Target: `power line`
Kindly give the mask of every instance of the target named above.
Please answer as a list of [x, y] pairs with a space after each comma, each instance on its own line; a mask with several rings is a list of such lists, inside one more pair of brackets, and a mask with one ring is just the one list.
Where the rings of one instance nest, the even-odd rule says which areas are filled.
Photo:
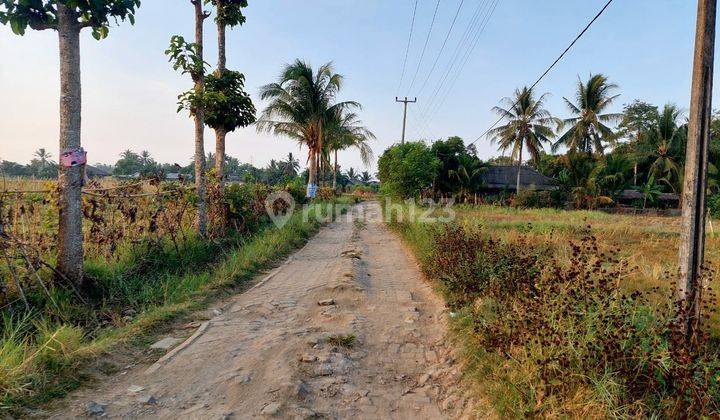
[[495, 0], [494, 4], [492, 4], [479, 30], [475, 35], [470, 47], [467, 50], [454, 76], [451, 76], [451, 80], [444, 94], [440, 95], [440, 99], [434, 107], [429, 115], [433, 115], [440, 110], [451, 93], [456, 83], [470, 59], [479, 42], [479, 41], [494, 13], [500, 1], [501, 0]]
[[460, 0], [458, 7], [453, 19], [450, 27], [447, 33], [442, 45], [424, 82], [418, 93], [419, 94], [423, 91], [427, 83], [436, 67], [439, 60], [442, 54], [449, 39], [458, 17], [464, 2], [464, 0]]
[[[482, 26], [482, 22], [486, 19], [480, 19], [485, 9], [494, 0], [479, 0], [475, 9], [472, 14], [464, 31], [457, 44], [449, 62], [443, 73], [448, 73], [454, 67], [455, 63], [461, 55], [461, 51], [466, 51], [474, 35]], [[421, 122], [427, 127], [431, 126], [428, 123], [429, 120], [427, 112], [431, 109], [432, 104], [428, 104], [423, 111], [418, 114]], [[434, 94], [430, 96], [430, 100], [433, 104], [440, 89], [435, 89]], [[443, 83], [447, 74], [441, 77]], [[433, 138], [438, 138], [434, 134]]]
[[408, 89], [408, 95], [413, 87], [419, 72], [431, 35], [432, 31], [437, 15], [440, 3], [440, 0], [437, 0], [433, 16], [428, 32], [418, 63], [416, 70], [410, 85]]
[[397, 90], [398, 94], [401, 88], [404, 78], [405, 71], [406, 69], [407, 61], [413, 33], [416, 14], [418, 2], [418, 0], [415, 0], [412, 16], [410, 30], [403, 63], [400, 81]]
[[[485, 3], [479, 11], [476, 21], [473, 26], [479, 22], [474, 34], [472, 27], [469, 27], [465, 37], [458, 45], [454, 54], [446, 69], [425, 109], [424, 115], [431, 115], [431, 111], [438, 109], [441, 102], [435, 100], [439, 98], [447, 97], [459, 76], [477, 45], [481, 36], [490, 20], [500, 0], [491, 0]], [[452, 80], [445, 92], [441, 96], [440, 94], [447, 81]], [[458, 63], [460, 63], [455, 74], [451, 77], [453, 70]], [[463, 50], [463, 44], [467, 45]], [[486, 10], [485, 6], [488, 6]]]
[[485, 13], [486, 7], [494, 0], [480, 0], [468, 23], [453, 52], [450, 57], [450, 59], [440, 74], [438, 81], [439, 85], [435, 88], [427, 101], [421, 112], [424, 119], [429, 120], [430, 112], [436, 102], [437, 96], [445, 82], [445, 80], [455, 66], [458, 59], [464, 55], [463, 53], [468, 50], [471, 43], [477, 33], [482, 30], [483, 23], [485, 19], [481, 18]]
[[[604, 6], [595, 16], [575, 38], [570, 44], [558, 57], [542, 74], [531, 86], [530, 90], [534, 89], [543, 79], [560, 61], [600, 17], [613, 2], [615, 0], [609, 0]], [[496, 122], [481, 135], [468, 145], [469, 146], [475, 143], [484, 137], [504, 119], [502, 115]], [[511, 108], [517, 105], [518, 101], [516, 101]]]

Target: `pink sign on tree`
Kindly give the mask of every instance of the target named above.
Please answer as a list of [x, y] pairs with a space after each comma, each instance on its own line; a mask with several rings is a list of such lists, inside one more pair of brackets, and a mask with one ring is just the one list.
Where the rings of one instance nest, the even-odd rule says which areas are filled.
[[75, 149], [71, 149], [62, 151], [60, 158], [60, 165], [64, 167], [71, 167], [83, 165], [87, 164], [87, 153], [82, 147]]

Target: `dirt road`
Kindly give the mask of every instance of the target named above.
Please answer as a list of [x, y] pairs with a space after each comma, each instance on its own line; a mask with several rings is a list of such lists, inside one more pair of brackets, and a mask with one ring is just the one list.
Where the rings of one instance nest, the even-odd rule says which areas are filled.
[[208, 418], [212, 419], [269, 417], [290, 418], [457, 418], [466, 410], [464, 400], [456, 391], [458, 369], [444, 343], [443, 305], [424, 282], [416, 265], [397, 238], [382, 225], [379, 204], [370, 202], [355, 206], [352, 219], [344, 216], [325, 227], [304, 247], [252, 289], [233, 298], [214, 318], [200, 326], [192, 337], [177, 346], [152, 366], [141, 366], [114, 378], [97, 389], [80, 391], [70, 398], [66, 408], [57, 417], [90, 415], [88, 410], [110, 418]]

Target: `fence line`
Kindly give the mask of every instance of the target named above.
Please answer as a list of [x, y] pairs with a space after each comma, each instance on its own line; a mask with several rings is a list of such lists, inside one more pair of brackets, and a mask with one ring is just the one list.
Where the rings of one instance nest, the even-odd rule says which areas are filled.
[[[124, 198], [141, 197], [154, 196], [158, 194], [158, 192], [142, 193], [123, 195], [110, 195], [100, 194], [99, 192], [113, 191], [115, 190], [126, 189], [139, 186], [151, 180], [145, 180], [131, 184], [112, 187], [91, 189], [86, 189], [82, 190], [82, 194], [98, 197], [117, 198]], [[0, 196], [6, 194], [22, 195], [29, 194], [49, 194], [55, 190], [10, 190], [8, 191], [0, 191]], [[165, 195], [182, 191], [181, 190], [173, 190], [163, 191], [159, 194]], [[191, 190], [196, 187], [193, 185], [188, 185], [187, 189]]]

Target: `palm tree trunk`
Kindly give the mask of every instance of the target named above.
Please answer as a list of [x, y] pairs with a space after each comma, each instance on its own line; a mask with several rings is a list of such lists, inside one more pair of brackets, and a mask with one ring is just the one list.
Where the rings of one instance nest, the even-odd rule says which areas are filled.
[[[60, 125], [59, 146], [60, 152], [81, 148], [81, 100], [80, 33], [81, 28], [77, 21], [78, 17], [74, 10], [58, 1], [57, 7], [60, 62], [60, 79], [61, 83], [60, 102]], [[79, 287], [83, 282], [83, 245], [82, 222], [82, 166], [66, 167], [59, 165], [58, 180], [60, 193], [59, 208], [58, 247], [57, 265], [59, 272]]]
[[309, 152], [309, 157], [308, 180], [308, 184], [306, 192], [306, 198], [314, 198], [314, 191], [310, 191], [316, 189], [317, 175], [317, 158], [316, 151], [311, 149]]
[[[196, 224], [196, 229], [200, 235], [205, 236], [207, 231], [206, 198], [205, 165], [204, 142], [204, 111], [202, 107], [198, 107], [194, 113], [195, 135], [195, 178], [196, 192], [198, 196], [198, 204]], [[198, 54], [201, 60], [203, 56], [203, 25], [205, 17], [202, 8], [202, 0], [193, 0], [193, 4], [195, 8], [195, 41], [198, 46]], [[198, 97], [202, 97], [205, 87], [204, 78], [204, 74], [194, 75], [195, 81], [194, 91]]]
[[337, 155], [338, 153], [336, 149], [334, 152], [334, 158], [333, 177], [333, 190], [336, 190], [337, 184], [337, 171], [338, 167], [337, 162]]
[[318, 184], [320, 188], [324, 187], [325, 178], [324, 176], [325, 172], [325, 168], [323, 163], [322, 154], [318, 154]]
[[522, 144], [521, 144], [519, 152], [519, 156], [517, 170], [516, 191], [516, 196], [519, 195], [520, 191], [521, 172], [522, 158], [522, 154], [523, 150]]

